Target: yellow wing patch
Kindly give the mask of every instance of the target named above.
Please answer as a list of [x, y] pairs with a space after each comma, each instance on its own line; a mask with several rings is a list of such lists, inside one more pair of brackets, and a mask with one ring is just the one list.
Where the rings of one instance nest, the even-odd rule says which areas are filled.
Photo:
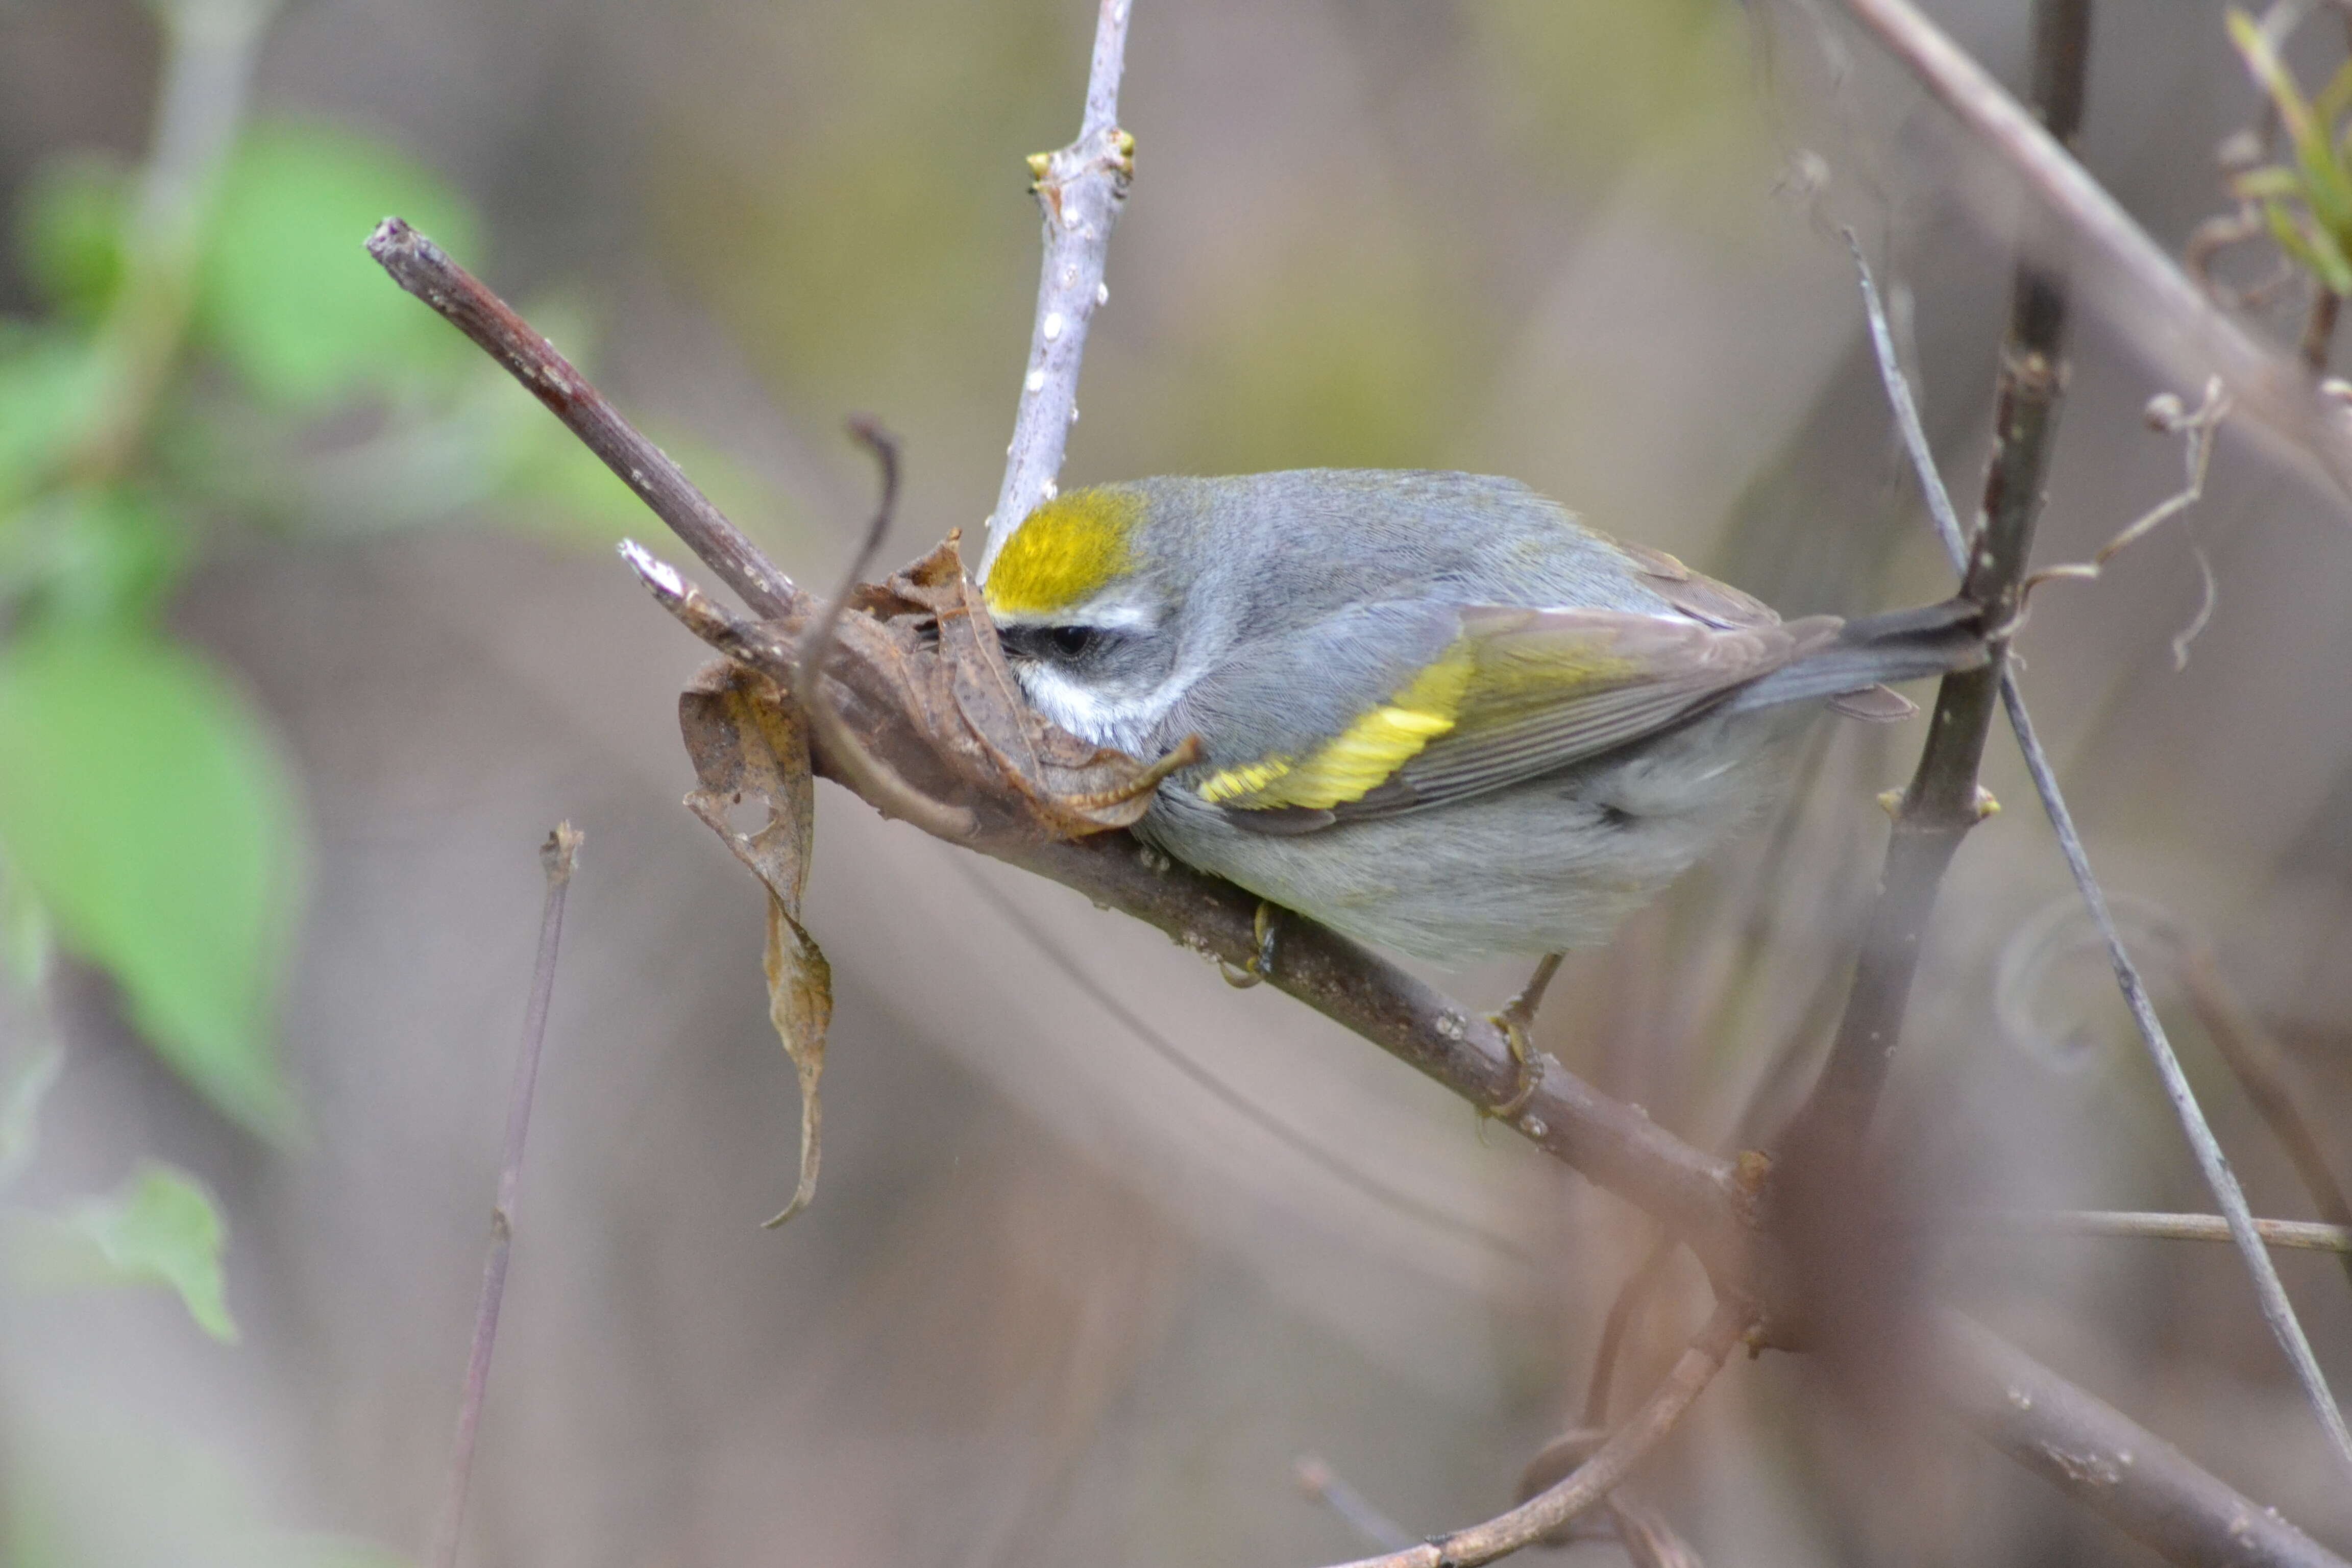
[[1326, 810], [1360, 798], [1381, 784], [1435, 738], [1453, 730], [1474, 669], [1473, 651], [1458, 642], [1388, 702], [1372, 709], [1305, 758], [1274, 757], [1222, 770], [1197, 786], [1201, 797], [1211, 804], [1233, 804], [1254, 809], [1296, 806]]
[[991, 613], [1001, 616], [1048, 614], [1077, 605], [1095, 595], [1129, 568], [1133, 560], [1130, 537], [1143, 505], [1139, 495], [1121, 488], [1087, 488], [1066, 492], [1034, 510], [1013, 532], [988, 573], [983, 590]]

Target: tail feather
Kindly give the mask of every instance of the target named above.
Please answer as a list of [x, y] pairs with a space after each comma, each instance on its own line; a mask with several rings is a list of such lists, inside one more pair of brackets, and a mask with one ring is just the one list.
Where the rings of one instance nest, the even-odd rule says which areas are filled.
[[1727, 703], [1725, 710], [1735, 712], [1865, 691], [1879, 685], [1936, 677], [1980, 666], [1987, 658], [1983, 607], [1962, 596], [1938, 604], [1848, 620], [1832, 639], [1741, 689]]

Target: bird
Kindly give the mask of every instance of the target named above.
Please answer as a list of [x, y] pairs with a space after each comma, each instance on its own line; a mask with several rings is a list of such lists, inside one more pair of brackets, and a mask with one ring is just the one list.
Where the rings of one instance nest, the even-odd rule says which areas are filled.
[[1058, 726], [1093, 743], [1152, 759], [1196, 737], [1200, 760], [1165, 777], [1134, 831], [1165, 854], [1218, 877], [1353, 938], [1443, 965], [1594, 946], [1694, 863], [1786, 796], [1794, 742], [1824, 710], [1880, 721], [1916, 711], [1885, 685], [1972, 668], [1987, 658], [1983, 611], [1966, 599], [1852, 619], [1816, 615], [1785, 621], [1763, 602], [1654, 549], [1612, 538], [1516, 479], [1456, 472], [1317, 468], [1229, 477], [1165, 477], [1072, 489], [1052, 496], [998, 542], [979, 584], [1001, 647], [1030, 705]]

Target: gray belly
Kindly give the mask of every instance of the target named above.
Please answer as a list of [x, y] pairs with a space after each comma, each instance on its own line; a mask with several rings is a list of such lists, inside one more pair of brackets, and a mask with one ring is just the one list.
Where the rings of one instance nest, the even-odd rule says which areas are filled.
[[1173, 856], [1353, 937], [1444, 963], [1599, 945], [1617, 924], [1723, 839], [1778, 801], [1785, 788], [1787, 744], [1817, 710], [1808, 707], [1706, 721], [1638, 748], [1631, 754], [1449, 805], [1390, 816], [1344, 822], [1294, 837], [1253, 833], [1176, 783], [1164, 786], [1137, 831]]

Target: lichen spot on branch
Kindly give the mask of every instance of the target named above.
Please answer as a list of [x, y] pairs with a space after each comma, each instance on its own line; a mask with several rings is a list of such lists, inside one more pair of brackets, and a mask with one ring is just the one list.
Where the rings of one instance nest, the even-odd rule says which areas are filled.
[[1132, 535], [1141, 514], [1142, 498], [1129, 487], [1110, 486], [1071, 489], [1038, 506], [1017, 528], [988, 571], [983, 591], [992, 616], [1045, 616], [1083, 604], [1128, 571], [1133, 562]]

